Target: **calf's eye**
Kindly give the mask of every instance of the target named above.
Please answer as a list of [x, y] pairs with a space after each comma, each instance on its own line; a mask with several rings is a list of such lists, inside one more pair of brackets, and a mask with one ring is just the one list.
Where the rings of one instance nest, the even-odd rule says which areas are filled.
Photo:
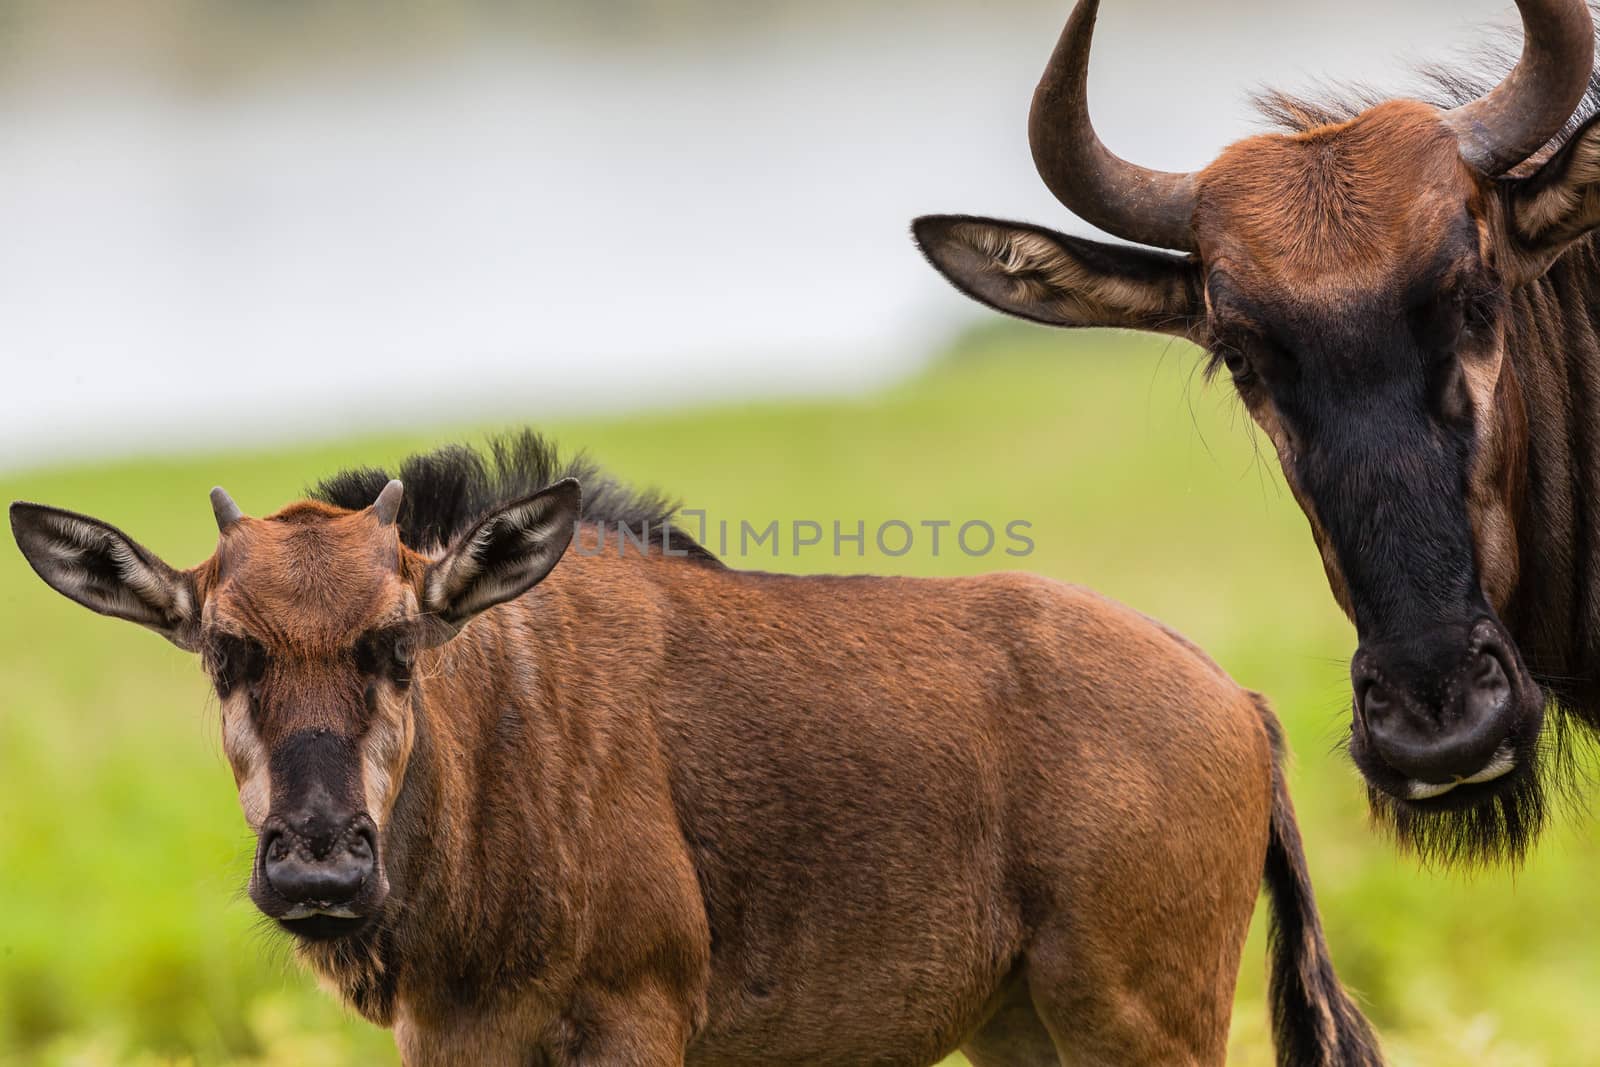
[[385, 677], [400, 685], [409, 684], [414, 654], [413, 644], [409, 635], [402, 631], [379, 631], [364, 638], [355, 646], [357, 667], [365, 674], [376, 677]]
[[213, 635], [206, 653], [206, 661], [219, 694], [225, 697], [238, 687], [251, 685], [260, 680], [265, 671], [268, 656], [261, 643], [247, 636], [226, 633]]

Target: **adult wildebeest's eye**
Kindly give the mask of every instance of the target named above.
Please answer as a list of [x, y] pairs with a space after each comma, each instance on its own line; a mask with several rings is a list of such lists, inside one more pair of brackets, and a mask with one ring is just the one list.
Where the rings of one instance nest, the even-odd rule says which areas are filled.
[[1226, 368], [1236, 386], [1243, 387], [1252, 383], [1255, 379], [1255, 372], [1242, 347], [1231, 343], [1217, 345], [1213, 355], [1213, 367], [1220, 365]]
[[367, 676], [387, 678], [399, 686], [409, 685], [415, 650], [415, 643], [409, 630], [403, 627], [391, 627], [366, 634], [355, 646], [355, 656], [358, 669]]
[[225, 697], [241, 685], [248, 686], [260, 680], [265, 671], [267, 660], [266, 650], [259, 642], [247, 636], [219, 631], [211, 636], [205, 650], [205, 661], [219, 695]]
[[1481, 339], [1489, 336], [1496, 318], [1500, 312], [1501, 296], [1498, 290], [1469, 294], [1463, 298], [1461, 315], [1462, 333], [1466, 339]]
[[1499, 310], [1499, 291], [1476, 283], [1456, 287], [1422, 302], [1411, 312], [1414, 333], [1419, 343], [1433, 355], [1452, 355], [1459, 347], [1488, 337]]
[[1236, 381], [1246, 378], [1251, 374], [1251, 368], [1243, 353], [1236, 350], [1224, 350], [1223, 359], [1225, 365]]

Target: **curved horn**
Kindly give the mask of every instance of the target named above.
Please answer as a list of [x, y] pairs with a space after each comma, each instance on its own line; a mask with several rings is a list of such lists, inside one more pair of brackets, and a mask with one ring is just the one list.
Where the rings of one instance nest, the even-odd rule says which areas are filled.
[[396, 521], [403, 496], [403, 483], [397, 479], [391, 479], [383, 489], [372, 506], [376, 518], [381, 525], [391, 525]]
[[213, 488], [210, 493], [210, 498], [219, 531], [224, 532], [237, 521], [243, 517], [242, 511], [223, 488], [219, 486]]
[[1508, 77], [1484, 97], [1446, 112], [1447, 121], [1460, 138], [1462, 157], [1484, 174], [1496, 177], [1530, 157], [1562, 129], [1581, 101], [1589, 85], [1594, 55], [1594, 26], [1586, 0], [1517, 0], [1524, 28], [1524, 43], [1520, 58]]
[[1095, 133], [1088, 111], [1086, 88], [1089, 54], [1100, 0], [1080, 0], [1069, 18], [1034, 95], [1029, 121], [1030, 144], [1040, 176], [1058, 199], [1079, 216], [1106, 231], [1130, 241], [1174, 250], [1195, 251], [1191, 222], [1196, 194], [1194, 174], [1152, 171], [1130, 163], [1108, 150]]

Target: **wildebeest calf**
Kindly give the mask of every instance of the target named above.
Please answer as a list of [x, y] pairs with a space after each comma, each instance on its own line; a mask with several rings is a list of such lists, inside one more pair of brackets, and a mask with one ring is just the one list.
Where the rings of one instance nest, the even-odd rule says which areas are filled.
[[[1018, 574], [952, 580], [798, 577], [732, 571], [669, 524], [670, 506], [623, 490], [585, 466], [563, 468], [535, 435], [500, 442], [490, 459], [458, 447], [408, 461], [396, 483], [379, 471], [348, 471], [269, 519], [246, 518], [221, 490], [212, 495], [221, 533], [216, 554], [189, 571], [175, 570], [104, 522], [35, 504], [12, 505], [13, 532], [32, 565], [53, 588], [97, 611], [142, 623], [201, 656], [219, 696], [224, 744], [258, 848], [249, 888], [256, 906], [294, 936], [301, 958], [368, 1020], [393, 1028], [406, 1063], [597, 1065], [926, 1065], [960, 1047], [975, 1064], [1222, 1064], [1242, 943], [1263, 875], [1275, 915], [1272, 1007], [1282, 1064], [1377, 1064], [1376, 1041], [1334, 976], [1312, 900], [1271, 711], [1179, 636], [1083, 589]], [[616, 528], [650, 524], [651, 549], [618, 551]]]

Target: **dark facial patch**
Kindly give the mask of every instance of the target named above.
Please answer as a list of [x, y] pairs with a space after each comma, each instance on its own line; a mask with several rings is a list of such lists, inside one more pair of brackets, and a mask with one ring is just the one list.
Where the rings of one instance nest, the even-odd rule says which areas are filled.
[[329, 731], [311, 730], [291, 734], [273, 749], [269, 763], [273, 809], [262, 825], [250, 887], [251, 897], [260, 909], [302, 940], [318, 941], [348, 937], [367, 929], [389, 894], [376, 826], [364, 809], [359, 749], [350, 738]]
[[273, 748], [268, 762], [273, 801], [272, 814], [284, 819], [315, 851], [324, 851], [363, 807], [359, 750], [350, 738], [328, 731], [312, 730], [294, 733]]
[[1391, 101], [1341, 125], [1240, 142], [1205, 172], [1197, 227], [1208, 268], [1216, 352], [1248, 399], [1270, 408], [1289, 476], [1315, 509], [1317, 521], [1331, 542], [1363, 643], [1405, 641], [1419, 676], [1455, 653], [1418, 647], [1417, 634], [1468, 625], [1489, 611], [1481, 590], [1467, 505], [1474, 436], [1472, 401], [1461, 366], [1463, 334], [1487, 327], [1495, 309], [1485, 294], [1495, 287], [1479, 257], [1476, 211], [1481, 209], [1478, 185], [1461, 161], [1455, 136], [1427, 105]]
[[[1479, 537], [1486, 537], [1496, 590], [1506, 586], [1505, 530], [1485, 531], [1484, 478], [1503, 464], [1491, 392], [1501, 359], [1498, 329], [1506, 297], [1484, 237], [1486, 199], [1431, 110], [1415, 104], [1385, 104], [1342, 126], [1243, 142], [1206, 172], [1198, 225], [1207, 268], [1214, 366], [1226, 366], [1252, 413], [1273, 438], [1294, 491], [1311, 516], [1336, 594], [1359, 630], [1350, 752], [1369, 784], [1375, 819], [1418, 855], [1449, 862], [1518, 859], [1544, 822], [1541, 697], [1486, 593]], [[1477, 654], [1469, 635], [1486, 632], [1503, 651], [1512, 698], [1487, 716], [1469, 717], [1469, 677]], [[1476, 784], [1469, 778], [1509, 752], [1515, 757], [1511, 773]], [[1363, 709], [1369, 696], [1379, 718], [1372, 729]], [[1452, 787], [1431, 800], [1434, 783]]]
[[262, 680], [268, 666], [266, 649], [259, 641], [247, 635], [219, 630], [209, 636], [202, 651], [205, 665], [212, 677], [219, 697], [226, 700], [237, 688], [254, 686]]
[[[408, 623], [400, 623], [369, 632], [357, 640], [354, 650], [355, 666], [369, 680], [385, 680], [401, 689], [410, 684], [417, 647], [417, 636], [414, 632], [414, 626]], [[369, 704], [372, 691], [369, 686]]]
[[1295, 474], [1313, 500], [1337, 552], [1363, 641], [1391, 641], [1446, 622], [1471, 623], [1485, 608], [1477, 579], [1465, 499], [1471, 433], [1440, 423], [1429, 410], [1429, 376], [1422, 353], [1402, 342], [1388, 352], [1371, 351], [1358, 358], [1370, 368], [1369, 388], [1347, 392], [1325, 386], [1326, 378], [1307, 367], [1298, 389], [1286, 390], [1277, 405], [1301, 443]]
[[1243, 392], [1259, 391], [1266, 397], [1289, 444], [1287, 472], [1314, 504], [1319, 522], [1333, 541], [1364, 640], [1382, 639], [1445, 620], [1472, 622], [1480, 602], [1465, 498], [1473, 435], [1469, 417], [1445, 417], [1454, 353], [1434, 347], [1416, 329], [1410, 309], [1376, 296], [1335, 309], [1310, 309], [1234, 292], [1230, 280], [1215, 282], [1222, 356]]

